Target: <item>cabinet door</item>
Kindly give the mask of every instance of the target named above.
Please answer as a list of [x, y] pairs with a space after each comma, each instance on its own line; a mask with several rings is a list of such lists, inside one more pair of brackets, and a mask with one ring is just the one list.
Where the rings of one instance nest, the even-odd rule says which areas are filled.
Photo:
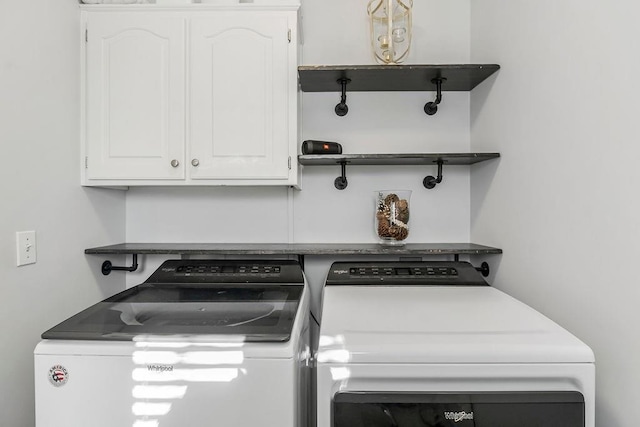
[[291, 56], [296, 54], [295, 45], [288, 40], [289, 23], [287, 13], [244, 12], [226, 13], [193, 18], [191, 24], [190, 77], [190, 150], [189, 163], [190, 177], [196, 179], [287, 179], [289, 172], [289, 97], [291, 86], [289, 69]]
[[184, 65], [185, 57], [185, 26], [184, 19], [169, 16], [108, 12], [87, 14], [86, 73], [86, 179], [184, 179], [185, 87]]

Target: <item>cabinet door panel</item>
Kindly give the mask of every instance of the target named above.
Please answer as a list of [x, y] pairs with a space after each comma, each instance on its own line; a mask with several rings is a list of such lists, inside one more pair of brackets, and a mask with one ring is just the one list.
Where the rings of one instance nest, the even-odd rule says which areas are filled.
[[193, 19], [191, 24], [190, 135], [191, 159], [198, 159], [198, 167], [189, 166], [191, 177], [195, 179], [286, 179], [288, 175], [289, 130], [288, 121], [288, 88], [289, 84], [288, 61], [290, 48], [287, 36], [289, 26], [287, 16], [275, 14], [256, 13], [246, 13], [239, 14], [223, 14]]
[[[90, 14], [87, 19], [88, 37], [86, 52], [87, 94], [87, 127], [86, 131], [88, 163], [87, 173], [88, 179], [184, 179], [184, 75], [185, 25], [183, 19], [177, 18], [113, 13], [115, 14]], [[171, 166], [172, 160], [177, 160], [178, 166]]]

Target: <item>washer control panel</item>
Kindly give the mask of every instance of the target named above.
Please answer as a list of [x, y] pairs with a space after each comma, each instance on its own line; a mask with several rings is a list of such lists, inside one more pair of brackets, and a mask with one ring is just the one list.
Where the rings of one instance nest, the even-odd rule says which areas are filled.
[[467, 285], [484, 286], [488, 285], [479, 272], [470, 264], [466, 262], [425, 262], [383, 262], [379, 263], [371, 262], [356, 263], [350, 262], [337, 262], [332, 264], [327, 277], [326, 285]]
[[233, 265], [226, 264], [218, 265], [214, 265], [198, 263], [192, 263], [179, 266], [175, 269], [175, 274], [187, 276], [194, 275], [208, 275], [231, 274], [279, 274], [281, 270], [280, 265], [266, 265], [257, 263]]

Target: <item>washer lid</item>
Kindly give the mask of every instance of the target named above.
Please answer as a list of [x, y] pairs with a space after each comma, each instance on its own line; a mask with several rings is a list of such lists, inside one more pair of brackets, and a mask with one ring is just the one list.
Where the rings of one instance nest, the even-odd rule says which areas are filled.
[[226, 341], [259, 342], [285, 342], [290, 339], [295, 317], [303, 290], [304, 284], [279, 285], [275, 284], [201, 284], [193, 285], [159, 284], [145, 283], [115, 295], [79, 313], [42, 334], [42, 338], [48, 339], [129, 341], [144, 336], [217, 336]]
[[571, 363], [592, 363], [595, 357], [589, 347], [552, 321], [531, 308], [498, 290], [490, 287], [428, 286], [329, 286], [324, 288], [324, 299], [317, 359], [319, 363]]

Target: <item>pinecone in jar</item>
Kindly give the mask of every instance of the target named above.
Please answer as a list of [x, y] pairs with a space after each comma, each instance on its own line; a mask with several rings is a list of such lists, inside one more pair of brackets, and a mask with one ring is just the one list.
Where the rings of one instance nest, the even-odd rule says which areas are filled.
[[403, 227], [394, 225], [394, 226], [389, 227], [389, 237], [391, 237], [395, 239], [396, 240], [405, 240], [408, 236], [408, 228]]
[[398, 201], [399, 199], [399, 198], [396, 194], [392, 193], [391, 193], [387, 195], [384, 200], [384, 204], [387, 206], [389, 206], [393, 203]]
[[386, 218], [382, 218], [384, 219], [378, 221], [377, 231], [379, 236], [382, 237], [391, 237], [390, 227], [391, 227], [389, 222]]
[[407, 200], [403, 199], [402, 199], [396, 202], [396, 218], [400, 221], [406, 224], [408, 223], [409, 219], [409, 208]]

